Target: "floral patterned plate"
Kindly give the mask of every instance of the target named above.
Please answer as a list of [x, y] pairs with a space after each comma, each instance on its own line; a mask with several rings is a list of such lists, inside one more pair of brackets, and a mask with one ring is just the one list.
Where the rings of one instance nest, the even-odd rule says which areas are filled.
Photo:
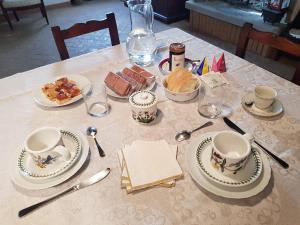
[[[60, 184], [71, 178], [73, 176], [81, 169], [83, 165], [87, 164], [89, 161], [87, 160], [89, 155], [90, 155], [89, 147], [89, 143], [87, 139], [86, 135], [84, 135], [80, 132], [75, 130], [71, 130], [72, 133], [77, 135], [80, 139], [82, 148], [81, 153], [79, 158], [72, 167], [59, 175], [52, 177], [48, 179], [30, 179], [20, 174], [20, 172], [19, 168], [15, 165], [13, 167], [11, 171], [11, 180], [12, 180], [14, 184], [23, 189], [30, 190], [40, 190], [52, 187]], [[18, 157], [20, 153], [20, 152], [15, 156]]]
[[263, 168], [261, 174], [256, 180], [249, 184], [245, 186], [232, 187], [218, 184], [218, 183], [211, 179], [209, 179], [203, 174], [199, 168], [199, 165], [196, 157], [196, 153], [200, 143], [205, 139], [212, 137], [216, 133], [207, 133], [202, 135], [193, 141], [191, 143], [185, 153], [185, 158], [189, 173], [194, 181], [195, 181], [197, 185], [205, 190], [218, 196], [227, 198], [236, 199], [242, 199], [251, 197], [256, 195], [263, 191], [269, 183], [271, 176], [271, 169], [269, 161], [266, 155], [259, 150], [257, 150], [260, 154], [261, 159]]
[[63, 142], [66, 148], [70, 150], [71, 156], [70, 160], [66, 161], [60, 160], [58, 155], [53, 158], [49, 156], [43, 161], [41, 165], [36, 163], [27, 152], [23, 148], [19, 155], [18, 160], [18, 168], [21, 175], [29, 179], [48, 179], [54, 177], [63, 173], [72, 167], [76, 162], [80, 156], [82, 148], [80, 138], [75, 134], [69, 131], [65, 130], [61, 130]]
[[212, 140], [212, 136], [208, 136], [210, 137], [202, 138], [197, 148], [196, 155], [197, 161], [200, 169], [204, 176], [208, 179], [220, 185], [232, 187], [240, 187], [248, 185], [254, 182], [261, 175], [263, 167], [262, 168], [262, 163], [260, 155], [258, 151], [252, 148], [252, 152], [248, 158], [245, 167], [238, 171], [235, 175], [227, 176], [223, 174], [212, 165], [211, 161], [212, 145], [211, 146]]

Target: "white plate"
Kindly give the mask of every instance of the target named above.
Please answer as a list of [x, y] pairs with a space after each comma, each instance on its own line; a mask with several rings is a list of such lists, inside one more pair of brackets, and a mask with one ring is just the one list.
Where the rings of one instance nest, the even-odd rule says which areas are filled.
[[244, 109], [250, 113], [256, 116], [267, 117], [271, 117], [276, 116], [282, 113], [284, 109], [282, 103], [277, 99], [275, 99], [272, 105], [266, 109], [264, 110], [262, 110], [256, 107], [254, 103], [251, 105], [249, 106], [245, 103], [253, 102], [254, 100], [255, 95], [254, 92], [249, 92], [242, 97], [242, 99], [241, 103]]
[[[81, 99], [82, 97], [82, 95], [81, 94], [62, 104], [59, 104], [54, 101], [49, 100], [42, 90], [42, 85], [41, 87], [33, 91], [33, 98], [36, 103], [42, 106], [49, 107], [58, 107], [68, 105], [77, 101]], [[84, 87], [84, 91], [88, 93], [91, 89], [92, 87], [91, 83], [87, 78], [80, 75], [68, 75], [60, 77], [59, 77], [48, 83], [51, 83], [58, 79], [63, 78], [61, 77], [66, 77], [71, 80], [75, 81], [77, 85], [81, 91]]]
[[59, 157], [52, 160], [51, 159], [47, 160], [49, 163], [45, 163], [43, 168], [36, 165], [36, 164], [28, 152], [24, 149], [20, 152], [17, 165], [19, 169], [21, 175], [29, 179], [48, 179], [59, 175], [71, 168], [75, 164], [79, 158], [81, 154], [82, 149], [81, 142], [80, 138], [75, 134], [70, 131], [66, 130], [61, 130], [62, 135], [62, 139], [65, 147], [69, 150], [71, 155], [70, 160], [66, 161], [60, 160]]
[[[117, 94], [109, 88], [106, 85], [106, 93], [110, 96], [117, 98], [124, 99], [128, 99], [130, 95], [125, 96], [121, 96]], [[150, 85], [143, 89], [141, 90], [151, 91], [154, 87], [156, 83], [155, 80], [150, 84]]]
[[201, 139], [209, 137], [213, 135], [213, 133], [208, 133], [201, 136], [190, 144], [188, 149], [186, 152], [185, 156], [188, 167], [189, 172], [194, 181], [207, 191], [212, 193], [218, 196], [229, 198], [238, 199], [248, 198], [256, 195], [263, 191], [268, 184], [271, 177], [271, 168], [268, 159], [265, 154], [260, 151], [259, 150], [263, 164], [263, 170], [259, 178], [253, 183], [243, 187], [237, 187], [235, 188], [217, 185], [206, 178], [202, 173], [199, 167], [196, 157], [197, 148], [199, 145]]
[[197, 146], [196, 157], [198, 162], [199, 168], [205, 177], [215, 183], [222, 186], [232, 187], [234, 188], [239, 187], [246, 186], [252, 183], [258, 179], [262, 172], [262, 163], [260, 155], [258, 151], [253, 148], [251, 154], [247, 160], [245, 167], [238, 171], [235, 175], [229, 176], [225, 175], [215, 168], [213, 166], [211, 162], [212, 144], [212, 136], [203, 138], [199, 139], [198, 138], [199, 144], [198, 148]]
[[32, 190], [39, 190], [44, 189], [55, 186], [62, 183], [67, 180], [71, 177], [82, 167], [86, 160], [89, 152], [89, 146], [87, 138], [82, 134], [79, 132], [75, 132], [73, 131], [71, 132], [77, 134], [80, 138], [82, 145], [82, 150], [81, 155], [79, 159], [76, 164], [64, 173], [55, 177], [47, 179], [48, 180], [31, 180], [27, 179], [21, 175], [20, 174], [18, 169], [15, 165], [12, 173], [11, 178], [14, 183], [18, 186], [25, 189]]

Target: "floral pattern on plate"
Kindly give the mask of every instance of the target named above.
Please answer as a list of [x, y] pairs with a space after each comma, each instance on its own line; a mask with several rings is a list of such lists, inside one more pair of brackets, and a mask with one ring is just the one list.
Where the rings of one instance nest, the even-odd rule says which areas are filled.
[[36, 164], [36, 163], [26, 151], [25, 149], [22, 150], [18, 158], [18, 168], [21, 174], [26, 177], [34, 179], [41, 178], [48, 178], [56, 176], [66, 171], [76, 162], [79, 157], [81, 153], [82, 148], [81, 146], [81, 142], [78, 136], [69, 131], [61, 130], [63, 141], [66, 147], [71, 149], [71, 159], [67, 161], [61, 162], [58, 160], [51, 160], [50, 164], [46, 158], [46, 162], [42, 165], [47, 164], [47, 166], [41, 166]]
[[[230, 179], [226, 176], [221, 174], [213, 165], [209, 159], [211, 159], [211, 150], [212, 137], [208, 137], [203, 140], [199, 144], [197, 149], [196, 154], [197, 161], [201, 171], [207, 178], [211, 179], [220, 184], [228, 186], [237, 187], [244, 186], [253, 183], [260, 175], [262, 171], [262, 162], [258, 151], [252, 148], [252, 152], [247, 163], [249, 163], [249, 166], [242, 169], [241, 170], [242, 175], [234, 179]], [[243, 177], [243, 172], [248, 171], [247, 175]], [[204, 159], [202, 154], [210, 154], [210, 155], [205, 157]]]

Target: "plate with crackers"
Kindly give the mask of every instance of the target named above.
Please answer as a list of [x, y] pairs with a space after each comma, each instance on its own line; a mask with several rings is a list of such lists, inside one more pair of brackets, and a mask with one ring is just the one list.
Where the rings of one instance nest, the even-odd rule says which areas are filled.
[[85, 92], [89, 92], [92, 87], [91, 83], [86, 77], [79, 75], [66, 75], [57, 78], [53, 81], [43, 85], [39, 88], [33, 91], [33, 97], [36, 103], [42, 106], [49, 107], [58, 107], [68, 105], [73, 103], [81, 99], [82, 97], [81, 91], [84, 89]]
[[125, 99], [128, 99], [130, 95], [134, 92], [142, 90], [147, 90], [149, 91], [153, 89], [155, 85], [155, 76], [151, 73], [141, 67], [136, 65], [132, 65], [134, 66], [124, 68], [120, 71], [115, 73], [111, 72], [108, 73], [104, 81], [106, 86], [107, 94], [113, 97]]

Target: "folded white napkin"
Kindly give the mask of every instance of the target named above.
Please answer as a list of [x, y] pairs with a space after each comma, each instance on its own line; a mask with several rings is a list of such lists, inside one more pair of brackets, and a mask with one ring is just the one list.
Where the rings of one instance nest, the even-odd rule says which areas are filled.
[[158, 185], [166, 187], [171, 187], [175, 185], [175, 179], [181, 178], [183, 175], [182, 171], [176, 159], [177, 146], [171, 146], [164, 140], [151, 142], [149, 141], [136, 141], [130, 146], [126, 145], [118, 154], [120, 162], [122, 174], [121, 179], [121, 186], [126, 188], [127, 192], [130, 192], [144, 188], [153, 186]]
[[218, 72], [210, 72], [200, 77], [202, 81], [206, 83], [210, 88], [213, 88], [224, 85], [229, 83], [222, 73]]
[[[121, 171], [121, 187], [126, 189], [128, 193], [132, 191], [132, 189], [128, 175], [127, 171], [128, 170], [124, 169], [124, 165], [125, 165], [121, 149], [119, 152], [118, 150], [118, 157], [120, 165]], [[175, 186], [175, 180], [172, 180], [158, 184], [158, 186], [170, 188]], [[173, 154], [173, 156], [176, 160], [177, 156], [177, 145], [170, 145], [171, 151]]]

